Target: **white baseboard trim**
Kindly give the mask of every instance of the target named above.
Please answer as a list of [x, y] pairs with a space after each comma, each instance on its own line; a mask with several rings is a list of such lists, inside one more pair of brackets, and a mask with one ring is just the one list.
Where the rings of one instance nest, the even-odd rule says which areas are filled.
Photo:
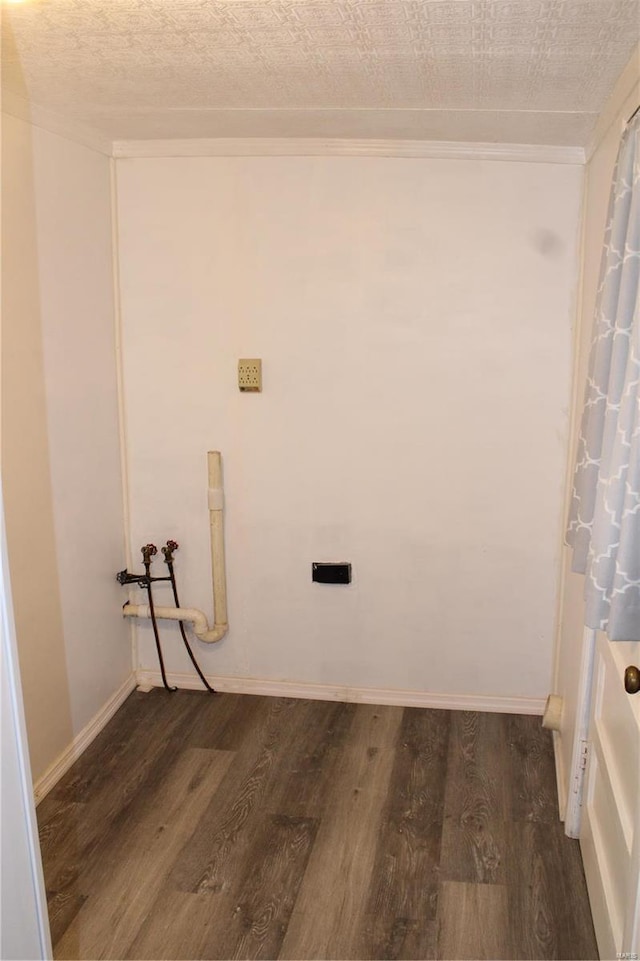
[[565, 767], [561, 747], [561, 734], [555, 730], [553, 733], [553, 740], [558, 801], [559, 817], [561, 821], [565, 821], [567, 800]]
[[[368, 688], [334, 685], [323, 685], [303, 682], [232, 676], [207, 676], [207, 681], [218, 691], [222, 692], [347, 702], [456, 710], [543, 715], [545, 703], [545, 698], [504, 697], [483, 695], [440, 693], [398, 689]], [[167, 673], [168, 683], [181, 689], [192, 690], [204, 689], [196, 674]], [[163, 687], [160, 673], [155, 671], [139, 670], [137, 674], [137, 684]]]
[[136, 676], [132, 673], [82, 730], [74, 738], [70, 744], [45, 772], [34, 784], [34, 798], [36, 805], [46, 796], [106, 725], [136, 686]]

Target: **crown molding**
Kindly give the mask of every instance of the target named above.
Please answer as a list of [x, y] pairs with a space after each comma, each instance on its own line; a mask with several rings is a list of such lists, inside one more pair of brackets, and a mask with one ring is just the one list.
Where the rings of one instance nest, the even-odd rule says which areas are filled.
[[336, 156], [463, 160], [467, 159], [516, 162], [583, 165], [586, 161], [583, 147], [548, 145], [363, 138], [212, 138], [121, 140], [110, 141], [94, 129], [39, 106], [11, 92], [3, 92], [2, 110], [10, 115], [108, 156], [120, 158], [250, 157], [283, 156]]
[[107, 156], [112, 156], [112, 144], [110, 140], [100, 135], [97, 131], [58, 114], [54, 111], [31, 103], [26, 99], [8, 91], [2, 91], [2, 111], [9, 115]]
[[432, 159], [472, 159], [582, 165], [585, 161], [584, 148], [547, 145], [533, 145], [400, 140], [302, 138], [206, 138], [200, 139], [150, 140], [117, 140], [112, 144], [113, 156], [117, 158], [150, 158], [296, 156], [354, 156]]

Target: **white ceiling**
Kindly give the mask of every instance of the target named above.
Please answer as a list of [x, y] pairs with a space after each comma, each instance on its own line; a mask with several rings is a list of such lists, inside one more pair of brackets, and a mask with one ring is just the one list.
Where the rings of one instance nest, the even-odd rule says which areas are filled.
[[27, 0], [3, 5], [3, 89], [111, 139], [223, 137], [363, 137], [585, 146], [590, 139], [598, 115], [640, 36], [640, 0]]

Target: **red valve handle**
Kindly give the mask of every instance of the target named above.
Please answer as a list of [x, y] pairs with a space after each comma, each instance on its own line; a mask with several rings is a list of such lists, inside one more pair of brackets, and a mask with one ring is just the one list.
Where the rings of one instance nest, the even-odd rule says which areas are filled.
[[173, 540], [168, 540], [166, 546], [162, 547], [162, 552], [165, 558], [165, 563], [170, 566], [173, 562], [173, 555], [174, 551], [178, 549], [178, 543]]
[[151, 557], [157, 554], [157, 547], [153, 544], [149, 543], [141, 548], [141, 552], [143, 556], [143, 561], [145, 565], [151, 563]]

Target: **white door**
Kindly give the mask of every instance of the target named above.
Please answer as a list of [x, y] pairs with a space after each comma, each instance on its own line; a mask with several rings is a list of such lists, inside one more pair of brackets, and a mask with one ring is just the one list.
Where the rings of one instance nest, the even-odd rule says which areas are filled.
[[640, 667], [640, 642], [609, 642], [605, 635], [599, 632], [596, 637], [589, 739], [590, 745], [581, 835], [581, 848], [599, 950], [602, 959], [623, 959], [634, 961], [640, 957], [640, 693], [633, 695], [626, 693], [624, 685], [625, 669], [632, 664]]
[[46, 959], [52, 957], [47, 908], [28, 755], [8, 567], [1, 493], [0, 494], [0, 626], [1, 674], [0, 723], [2, 764], [0, 818], [2, 845], [2, 858], [0, 883], [0, 959]]

